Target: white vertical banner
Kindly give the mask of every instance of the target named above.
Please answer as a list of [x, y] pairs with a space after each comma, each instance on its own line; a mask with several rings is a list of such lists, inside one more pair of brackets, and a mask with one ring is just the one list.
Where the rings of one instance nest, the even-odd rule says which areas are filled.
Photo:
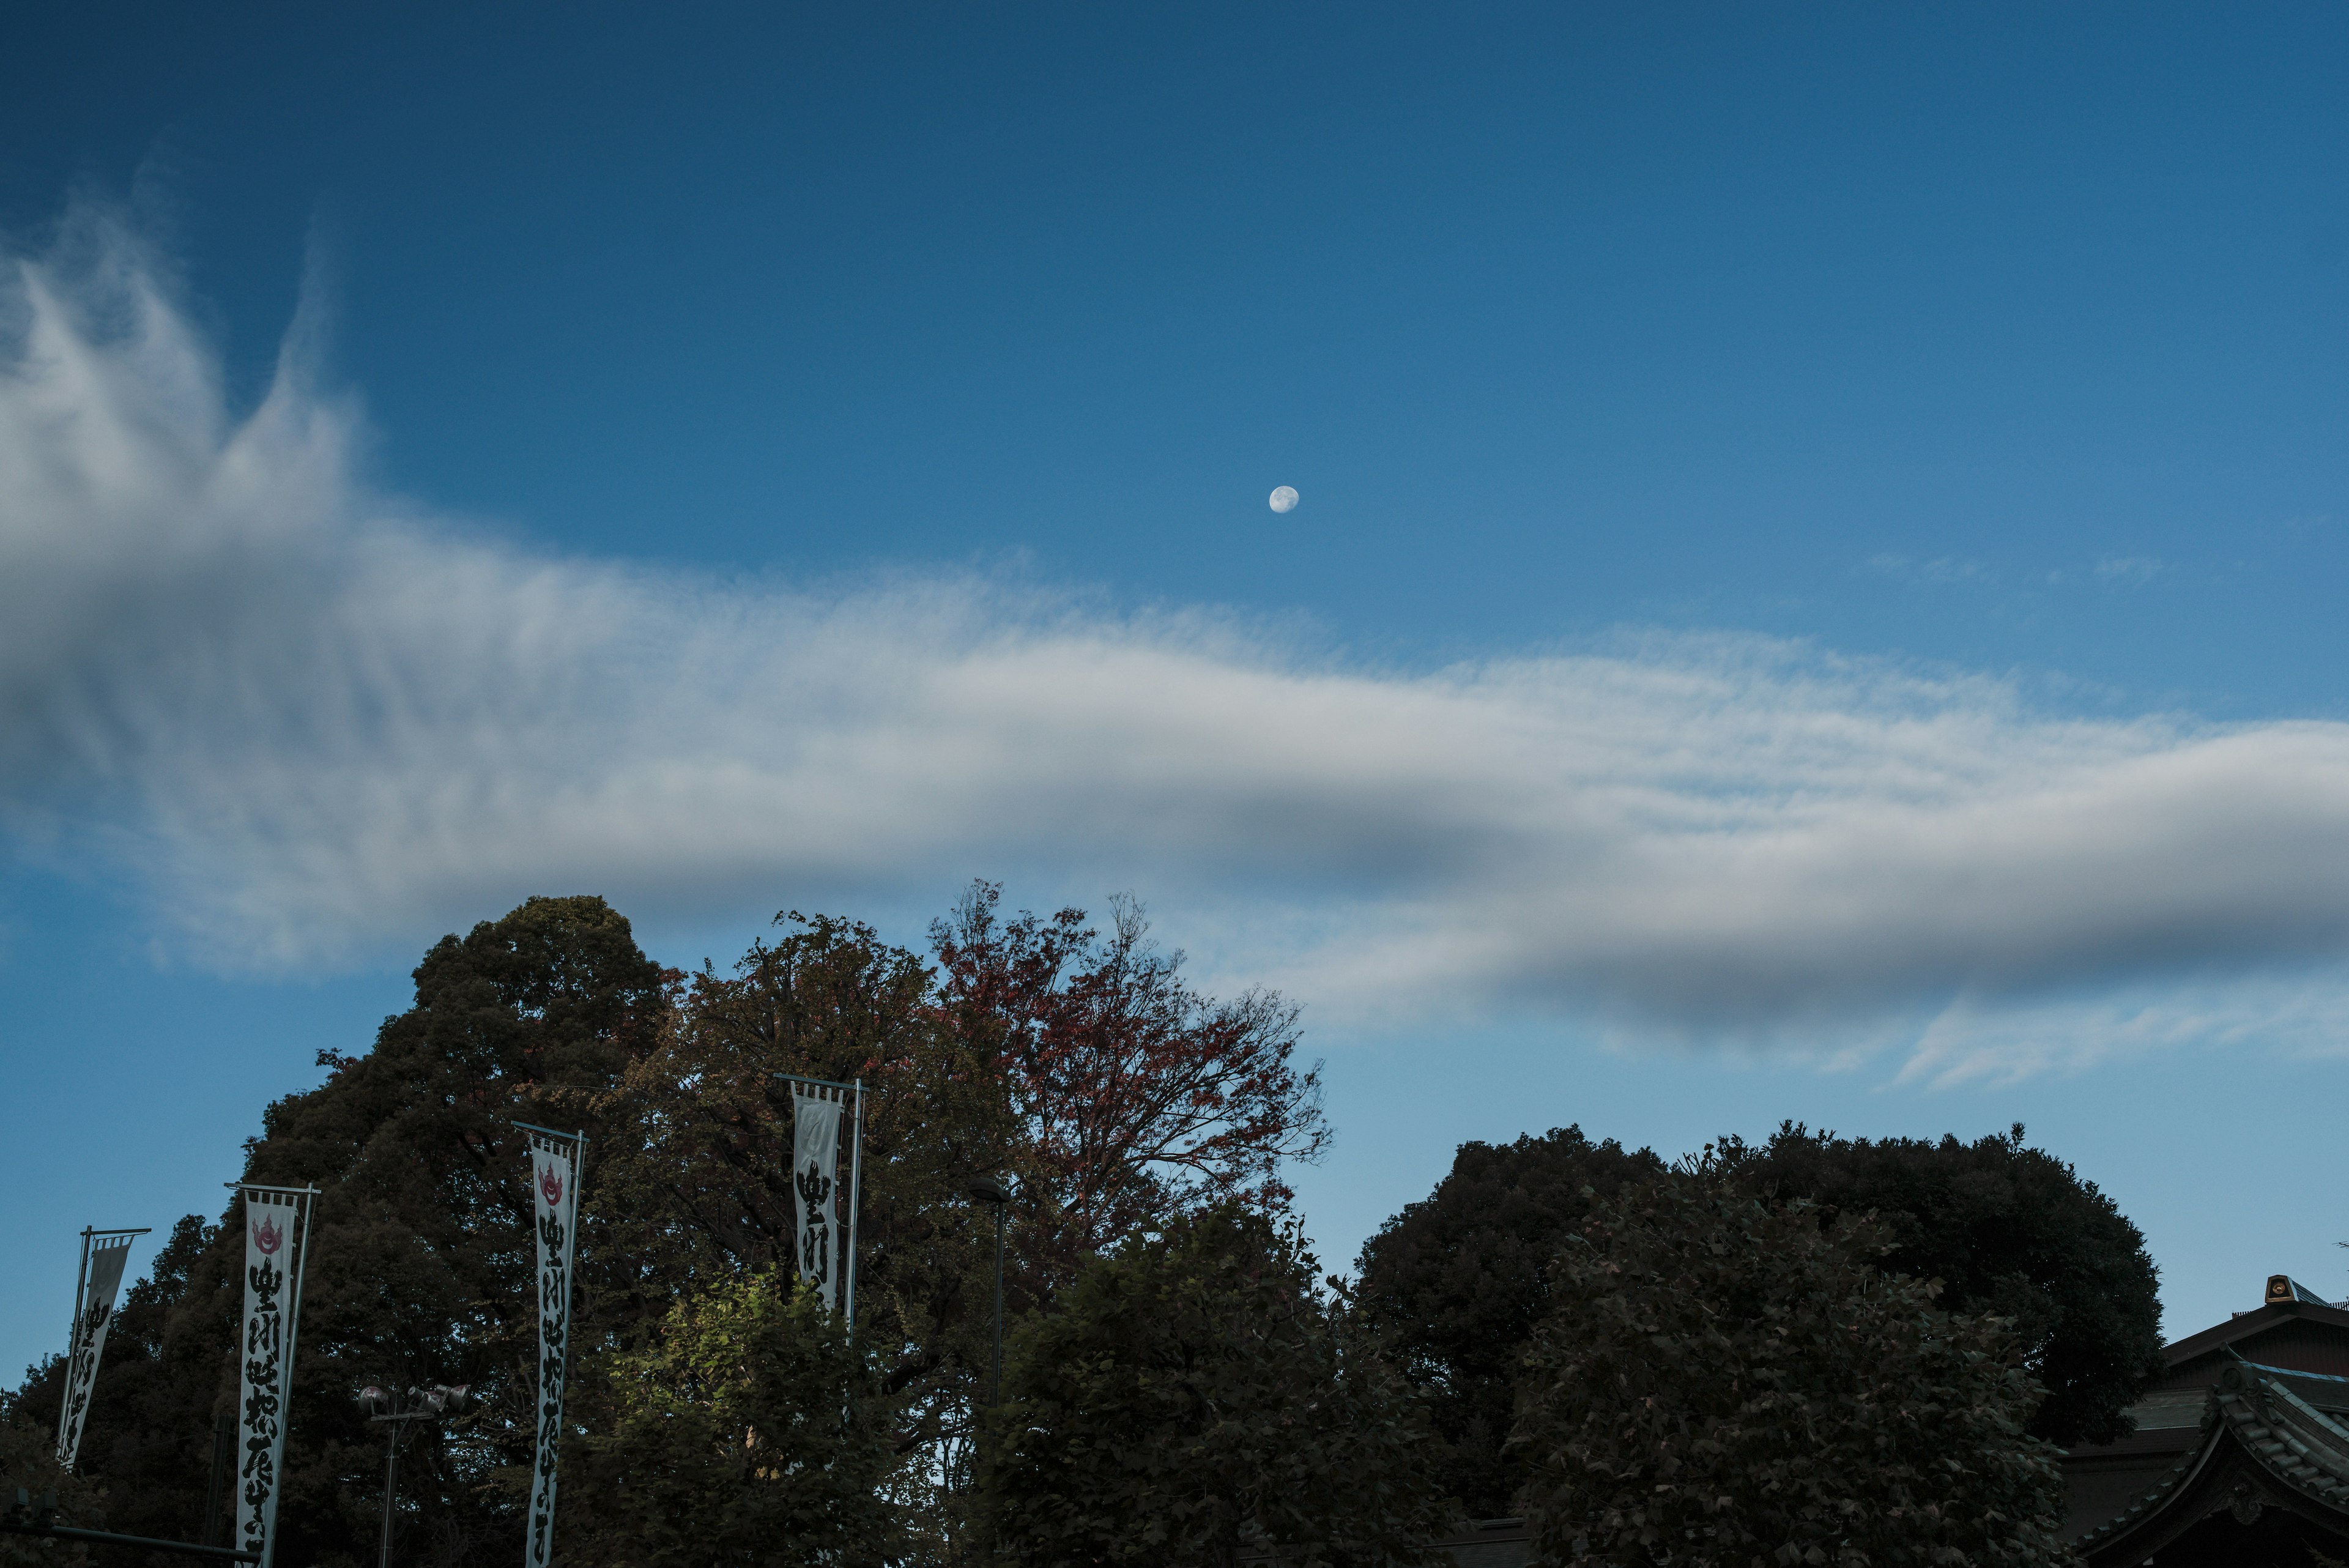
[[74, 1466], [119, 1289], [132, 1241], [146, 1230], [105, 1231], [84, 1231], [83, 1253], [77, 1285], [77, 1305], [68, 1350], [64, 1395], [57, 1433], [56, 1456], [60, 1466], [69, 1470]]
[[793, 1189], [797, 1198], [797, 1274], [814, 1288], [828, 1308], [837, 1309], [840, 1294], [834, 1196], [838, 1183], [842, 1105], [840, 1099], [820, 1089], [794, 1085]]
[[576, 1241], [578, 1186], [584, 1161], [585, 1134], [564, 1134], [516, 1123], [528, 1136], [532, 1172], [532, 1204], [537, 1244], [537, 1292], [540, 1340], [537, 1439], [526, 1544], [528, 1568], [543, 1568], [550, 1562], [564, 1385], [573, 1301], [573, 1270]]
[[316, 1189], [241, 1185], [244, 1225], [244, 1293], [238, 1413], [240, 1441], [236, 1483], [236, 1540], [240, 1550], [260, 1552], [261, 1568], [271, 1568], [275, 1540], [274, 1520], [282, 1487], [284, 1458], [294, 1376], [300, 1290], [306, 1256], [306, 1235]]

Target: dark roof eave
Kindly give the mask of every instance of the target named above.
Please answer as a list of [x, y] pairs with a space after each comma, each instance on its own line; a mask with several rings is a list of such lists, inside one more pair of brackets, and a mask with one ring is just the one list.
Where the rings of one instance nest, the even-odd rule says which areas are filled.
[[2296, 1301], [2269, 1303], [2163, 1347], [2166, 1363], [2172, 1368], [2284, 1323], [2294, 1321], [2313, 1322], [2349, 1331], [2349, 1310], [2320, 1303]]
[[[2178, 1497], [2188, 1494], [2223, 1452], [2232, 1451], [2280, 1486], [2340, 1518], [2349, 1515], [2349, 1430], [2270, 1376], [2237, 1360], [2243, 1375], [2240, 1381], [2231, 1376], [2210, 1394], [2211, 1410], [2199, 1443], [2144, 1494], [2119, 1513], [2074, 1540], [2073, 1550], [2088, 1558], [2106, 1554], [2118, 1542], [2157, 1523]], [[2255, 1407], [2254, 1398], [2267, 1400], [2276, 1416], [2265, 1417]], [[2125, 1560], [2137, 1559], [2134, 1547]]]

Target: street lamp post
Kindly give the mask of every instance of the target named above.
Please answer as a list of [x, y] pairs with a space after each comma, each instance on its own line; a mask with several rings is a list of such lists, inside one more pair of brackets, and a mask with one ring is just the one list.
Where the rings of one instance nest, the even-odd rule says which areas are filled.
[[997, 1178], [982, 1176], [971, 1181], [967, 1190], [973, 1199], [994, 1208], [996, 1221], [996, 1252], [993, 1339], [993, 1371], [990, 1407], [1000, 1407], [1002, 1368], [1003, 1297], [1003, 1272], [1006, 1212], [1011, 1193]]
[[410, 1387], [402, 1395], [371, 1384], [359, 1391], [358, 1398], [371, 1423], [388, 1423], [379, 1560], [381, 1568], [391, 1568], [398, 1461], [400, 1443], [414, 1423], [425, 1420], [440, 1421], [459, 1413], [467, 1406], [469, 1386]]

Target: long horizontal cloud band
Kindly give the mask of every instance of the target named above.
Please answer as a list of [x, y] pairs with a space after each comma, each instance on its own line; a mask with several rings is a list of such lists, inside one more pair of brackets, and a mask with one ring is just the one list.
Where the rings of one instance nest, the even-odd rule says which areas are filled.
[[430, 933], [533, 889], [587, 888], [683, 911], [807, 884], [879, 887], [1031, 867], [1247, 910], [1292, 986], [1380, 1002], [1536, 1000], [1675, 1029], [1767, 1029], [1887, 1014], [1960, 993], [1968, 1006], [2151, 973], [2333, 959], [2349, 940], [2349, 726], [2064, 719], [2033, 711], [1997, 680], [1929, 678], [1754, 639], [1673, 638], [1617, 655], [1508, 659], [1432, 671], [1385, 671], [1302, 655], [1208, 615], [1112, 618], [975, 581], [905, 580], [827, 595], [528, 555], [377, 496], [354, 476], [355, 412], [313, 388], [295, 344], [260, 408], [233, 417], [215, 362], [130, 239], [86, 216], [73, 261], [16, 262], [0, 394], [0, 794], [18, 835], [97, 849], [138, 876], [160, 911], [227, 962], [289, 963]]

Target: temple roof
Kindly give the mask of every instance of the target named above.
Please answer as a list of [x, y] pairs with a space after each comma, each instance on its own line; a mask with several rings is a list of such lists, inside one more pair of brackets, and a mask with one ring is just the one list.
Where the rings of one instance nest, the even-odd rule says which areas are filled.
[[2223, 1367], [2203, 1410], [2200, 1439], [2155, 1485], [2115, 1517], [2081, 1536], [2074, 1546], [2091, 1563], [2137, 1563], [2222, 1508], [2248, 1522], [2265, 1506], [2277, 1505], [2328, 1529], [2349, 1522], [2349, 1377], [2311, 1374], [2235, 1359]]
[[[2294, 1330], [2336, 1345], [2335, 1355], [2349, 1359], [2349, 1310], [2300, 1295], [2272, 1295], [2261, 1306], [2165, 1346], [2165, 1359], [2173, 1370], [2209, 1354], [2266, 1334]], [[2349, 1364], [2340, 1369], [2349, 1374]]]

